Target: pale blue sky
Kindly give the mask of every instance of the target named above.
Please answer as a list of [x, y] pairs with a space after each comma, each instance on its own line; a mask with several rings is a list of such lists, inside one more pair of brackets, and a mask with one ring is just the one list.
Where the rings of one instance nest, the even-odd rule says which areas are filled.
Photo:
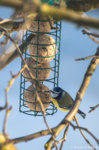
[[[67, 22], [63, 22], [62, 25], [62, 30], [61, 51], [60, 72], [60, 78], [59, 85], [69, 92], [74, 99], [76, 94], [82, 82], [84, 73], [85, 73], [90, 60], [83, 61], [79, 62], [75, 62], [74, 59], [77, 58], [88, 56], [94, 54], [98, 45], [93, 42], [86, 36], [81, 33], [81, 28], [80, 28], [73, 24], [73, 25]], [[12, 138], [22, 136], [29, 134], [31, 134], [46, 128], [42, 117], [35, 117], [26, 115], [19, 112], [19, 106], [20, 84], [20, 78], [18, 78], [15, 82], [9, 93], [9, 101], [13, 108], [12, 112], [9, 117], [8, 122], [7, 130], [10, 137]], [[91, 106], [93, 106], [99, 103], [99, 66], [98, 66], [93, 76], [90, 84], [86, 92], [80, 107], [80, 109], [84, 111], [87, 115], [86, 119], [84, 121], [79, 115], [78, 117], [80, 125], [86, 127], [90, 130], [99, 138], [99, 129], [98, 124], [99, 120], [98, 115], [99, 111], [98, 109], [90, 114], [88, 114], [89, 108]], [[0, 72], [0, 100], [3, 105], [5, 97], [4, 90], [7, 86], [10, 79], [10, 71], [12, 71], [16, 74], [20, 69], [21, 65], [20, 58], [17, 58], [10, 64]], [[67, 137], [67, 140], [64, 145], [63, 150], [66, 150], [66, 148], [69, 150], [74, 150], [79, 149], [86, 150], [90, 147], [89, 146], [84, 140], [79, 132], [80, 131], [75, 131], [70, 127]], [[19, 150], [27, 150], [27, 149], [31, 150], [35, 149], [36, 150], [42, 150], [45, 148], [43, 147], [45, 142], [50, 136], [47, 137], [39, 138], [35, 140], [26, 143], [22, 143], [15, 145], [17, 146]], [[47, 120], [51, 128], [52, 127], [53, 127], [59, 123], [64, 117], [66, 113], [67, 112], [58, 111], [55, 115], [47, 117]], [[7, 8], [0, 7], [0, 17], [3, 18], [7, 18], [11, 15], [11, 10]], [[0, 124], [2, 124], [4, 114], [2, 111], [0, 119]], [[95, 146], [99, 149], [93, 139], [88, 136], [88, 137]], [[95, 15], [94, 12], [91, 12], [90, 15]], [[2, 125], [0, 128], [0, 133], [2, 130]], [[58, 137], [61, 138], [61, 136]]]

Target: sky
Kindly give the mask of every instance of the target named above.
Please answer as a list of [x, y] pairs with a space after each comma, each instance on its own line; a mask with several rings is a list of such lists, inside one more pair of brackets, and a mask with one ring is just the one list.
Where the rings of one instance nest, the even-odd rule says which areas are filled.
[[[92, 41], [85, 35], [83, 35], [81, 31], [83, 28], [77, 26], [68, 22], [62, 22], [61, 48], [60, 67], [59, 82], [59, 86], [68, 91], [73, 98], [75, 98], [77, 91], [78, 91], [83, 79], [83, 77], [90, 62], [90, 60], [82, 61], [77, 63], [74, 59], [84, 57], [95, 54], [98, 45]], [[29, 116], [19, 112], [19, 104], [20, 98], [19, 100], [20, 92], [20, 76], [15, 82], [9, 93], [8, 98], [9, 96], [9, 103], [13, 108], [11, 113], [8, 119], [7, 131], [10, 138], [13, 138], [23, 136], [34, 133], [46, 128], [45, 123], [44, 125], [43, 117], [39, 117]], [[86, 119], [82, 119], [79, 115], [77, 115], [80, 125], [87, 128], [99, 138], [99, 128], [98, 124], [99, 120], [98, 113], [99, 113], [99, 109], [96, 110], [90, 114], [88, 112], [90, 107], [95, 105], [98, 104], [99, 96], [99, 66], [98, 66], [91, 80], [91, 81], [80, 106], [80, 109], [86, 113]], [[21, 66], [21, 62], [20, 58], [17, 58], [0, 72], [0, 100], [2, 105], [4, 104], [5, 96], [5, 88], [6, 88], [11, 77], [10, 75], [10, 71], [12, 71], [16, 74], [20, 70]], [[74, 131], [70, 126], [67, 136], [67, 140], [64, 144], [63, 150], [78, 150], [76, 149], [86, 150], [91, 149], [87, 143], [86, 143], [81, 135], [78, 130]], [[38, 149], [43, 150], [45, 142], [49, 139], [50, 136], [46, 136], [48, 137], [44, 137], [36, 139], [26, 143], [20, 143], [15, 146], [20, 150], [28, 150], [26, 149], [33, 150], [33, 149], [40, 150]], [[58, 110], [58, 112], [52, 116], [46, 116], [47, 120], [50, 127], [53, 127], [59, 124], [59, 123], [64, 117], [67, 113], [62, 111]], [[0, 17], [4, 19], [9, 18], [12, 12], [12, 10], [6, 7], [0, 7]], [[1, 113], [0, 122], [1, 126], [0, 128], [0, 132], [2, 132], [3, 120], [4, 116], [4, 112]], [[99, 149], [99, 148], [93, 139], [87, 134], [86, 134], [88, 138], [97, 149]], [[88, 15], [92, 16], [96, 16], [95, 12], [93, 11], [88, 13]], [[60, 139], [62, 136], [62, 132], [58, 137]]]

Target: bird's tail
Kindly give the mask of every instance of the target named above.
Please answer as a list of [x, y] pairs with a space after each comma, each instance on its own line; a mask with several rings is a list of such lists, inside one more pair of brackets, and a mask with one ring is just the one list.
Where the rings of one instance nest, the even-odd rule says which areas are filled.
[[78, 112], [85, 120], [86, 114], [80, 110], [78, 110]]

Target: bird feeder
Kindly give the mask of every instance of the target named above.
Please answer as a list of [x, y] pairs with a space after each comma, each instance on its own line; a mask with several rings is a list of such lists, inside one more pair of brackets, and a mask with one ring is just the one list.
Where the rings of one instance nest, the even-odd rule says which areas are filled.
[[[61, 31], [61, 23], [60, 21], [58, 22], [51, 17], [45, 17], [37, 15], [31, 23], [29, 30], [26, 31], [24, 35], [23, 42], [25, 41], [27, 43], [25, 47], [23, 49], [23, 56], [28, 66], [30, 71], [29, 72], [26, 68], [21, 75], [20, 82], [20, 98], [19, 111], [25, 114], [31, 115], [34, 116], [42, 116], [42, 110], [41, 105], [39, 101], [42, 103], [46, 113], [46, 115], [52, 115], [57, 112], [57, 108], [55, 107], [51, 101], [51, 96], [50, 89], [54, 88], [54, 87], [58, 86], [59, 80], [59, 71], [60, 55], [60, 51]], [[53, 5], [54, 5], [54, 1], [50, 0], [48, 4]], [[28, 40], [31, 35], [33, 35], [32, 39], [30, 41]], [[22, 61], [21, 67], [23, 68], [24, 64]], [[43, 1], [46, 2], [46, 1], [47, 0]]]

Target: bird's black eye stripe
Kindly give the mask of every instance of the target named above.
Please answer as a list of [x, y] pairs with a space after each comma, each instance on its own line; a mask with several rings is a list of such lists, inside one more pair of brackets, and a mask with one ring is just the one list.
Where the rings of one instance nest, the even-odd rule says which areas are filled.
[[54, 98], [58, 100], [61, 98], [62, 94], [62, 92], [60, 92], [57, 97]]
[[58, 94], [60, 92], [58, 92], [51, 90], [49, 91], [52, 93]]

